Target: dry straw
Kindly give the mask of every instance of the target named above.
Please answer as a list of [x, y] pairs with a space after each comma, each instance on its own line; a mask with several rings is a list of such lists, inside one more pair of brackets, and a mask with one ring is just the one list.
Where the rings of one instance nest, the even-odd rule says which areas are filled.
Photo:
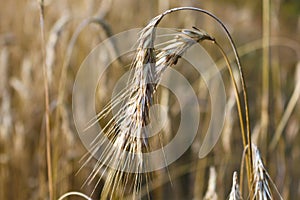
[[46, 147], [47, 167], [48, 185], [49, 195], [49, 199], [51, 200], [54, 198], [53, 189], [52, 165], [51, 150], [51, 136], [50, 123], [50, 119], [49, 92], [49, 87], [48, 82], [49, 84], [47, 70], [47, 65], [45, 57], [46, 57], [45, 33], [44, 22], [44, 0], [40, 0], [40, 7], [39, 5], [40, 11], [40, 21], [41, 41], [42, 56], [43, 64], [43, 69], [44, 87], [45, 107], [45, 116], [46, 136]]

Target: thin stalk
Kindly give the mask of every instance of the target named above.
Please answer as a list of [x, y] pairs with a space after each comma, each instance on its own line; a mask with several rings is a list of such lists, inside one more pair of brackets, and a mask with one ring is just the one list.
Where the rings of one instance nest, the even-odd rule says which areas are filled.
[[263, 29], [262, 45], [263, 49], [262, 54], [262, 97], [261, 118], [261, 132], [263, 137], [262, 143], [263, 141], [265, 147], [264, 151], [267, 147], [267, 137], [268, 133], [269, 117], [268, 109], [269, 101], [269, 82], [270, 76], [269, 78], [270, 58], [270, 48], [269, 50], [270, 42], [270, 0], [263, 0], [263, 24], [262, 31]]
[[241, 107], [241, 100], [238, 91], [238, 87], [235, 79], [234, 76], [232, 69], [232, 67], [229, 60], [224, 51], [217, 41], [214, 41], [215, 45], [217, 46], [225, 60], [227, 67], [228, 70], [233, 84], [236, 98], [238, 111], [240, 125], [241, 127], [242, 135], [243, 145], [246, 146], [247, 144], [246, 134], [243, 132], [245, 132], [243, 118]]
[[239, 183], [240, 187], [240, 193], [243, 194], [243, 186], [244, 188], [243, 184], [244, 185], [243, 181], [244, 173], [244, 169], [245, 155], [247, 150], [247, 146], [243, 151], [241, 162], [240, 169], [240, 185]]
[[40, 28], [41, 34], [41, 42], [42, 56], [43, 70], [44, 86], [45, 106], [45, 116], [46, 136], [46, 147], [47, 167], [48, 183], [49, 195], [49, 199], [52, 200], [53, 198], [53, 189], [52, 170], [51, 149], [51, 140], [50, 119], [49, 98], [49, 90], [48, 81], [47, 68], [45, 60], [46, 51], [45, 50], [46, 48], [45, 43], [44, 22], [44, 1], [42, 0], [40, 2], [40, 24], [41, 30]]
[[[278, 142], [289, 119], [299, 99], [300, 93], [300, 82], [299, 80], [296, 84], [295, 88], [290, 99], [282, 117], [277, 128], [273, 137], [270, 143], [269, 150], [271, 152], [274, 150]], [[297, 68], [298, 71], [300, 68], [300, 66], [298, 70]], [[297, 81], [297, 76], [296, 79]]]
[[[233, 83], [235, 93], [237, 106], [238, 112], [242, 135], [243, 145], [245, 148], [247, 145], [247, 141], [244, 126], [243, 117], [241, 107], [241, 100], [239, 96], [237, 84], [233, 74], [232, 67], [229, 60], [221, 46], [216, 41], [214, 42], [220, 51], [225, 60], [230, 76], [232, 80], [232, 85]], [[249, 171], [250, 167], [249, 164], [251, 164], [251, 161], [250, 163], [249, 160], [246, 162], [247, 174], [248, 180], [248, 184], [251, 185], [251, 183], [249, 177], [251, 177], [250, 170]], [[241, 182], [243, 181], [243, 177], [241, 175]]]
[[[227, 28], [221, 20], [217, 17], [211, 13], [203, 9], [192, 7], [177, 7], [179, 8], [174, 8], [166, 11], [162, 14], [159, 20], [157, 20], [157, 25], [164, 16], [173, 12], [185, 10], [190, 10], [200, 12], [209, 16], [212, 18], [222, 27], [226, 34], [226, 36], [229, 41], [235, 57], [239, 72], [239, 73], [241, 80], [241, 84], [243, 92], [243, 98], [245, 109], [245, 118], [246, 124], [247, 142], [249, 150], [249, 156], [246, 156], [250, 159], [247, 159], [249, 163], [249, 174], [252, 176], [253, 169], [252, 165], [253, 161], [252, 154], [252, 150], [251, 133], [250, 128], [249, 111], [248, 102], [247, 91], [245, 82], [244, 75], [239, 56], [237, 52], [237, 49], [233, 40]], [[252, 177], [248, 177], [250, 180], [251, 183], [252, 181]], [[251, 185], [249, 185], [249, 189], [251, 189]], [[246, 148], [246, 146], [243, 147]]]

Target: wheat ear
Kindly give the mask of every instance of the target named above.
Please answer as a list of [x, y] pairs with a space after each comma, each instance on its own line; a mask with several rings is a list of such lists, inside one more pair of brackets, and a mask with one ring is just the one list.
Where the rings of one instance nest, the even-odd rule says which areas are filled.
[[[155, 27], [161, 16], [158, 16], [150, 21], [150, 22], [140, 33], [136, 55], [131, 65], [132, 70], [127, 86], [122, 94], [118, 95], [105, 108], [98, 116], [98, 120], [105, 118], [117, 104], [122, 105], [119, 110], [104, 128], [103, 132], [111, 139], [111, 143], [101, 150], [100, 160], [104, 160], [115, 166], [115, 169], [105, 169], [103, 173], [108, 173], [107, 178], [102, 191], [101, 199], [114, 198], [119, 198], [123, 196], [126, 190], [125, 185], [129, 185], [130, 180], [134, 182], [128, 190], [139, 196], [139, 191], [143, 183], [150, 181], [147, 172], [143, 178], [142, 174], [147, 162], [143, 157], [142, 152], [151, 150], [147, 139], [148, 133], [147, 125], [150, 124], [149, 112], [154, 100], [154, 94], [162, 75], [166, 68], [176, 64], [178, 60], [186, 50], [194, 44], [204, 40], [214, 40], [206, 33], [198, 29], [184, 29], [177, 32], [172, 39], [167, 42], [167, 45], [160, 49], [153, 48], [155, 37]], [[93, 180], [100, 171], [101, 168], [106, 168], [99, 160], [88, 179], [89, 184]], [[97, 154], [104, 142], [102, 138], [98, 136], [93, 143], [93, 155]], [[125, 166], [130, 171], [135, 173], [122, 172]]]

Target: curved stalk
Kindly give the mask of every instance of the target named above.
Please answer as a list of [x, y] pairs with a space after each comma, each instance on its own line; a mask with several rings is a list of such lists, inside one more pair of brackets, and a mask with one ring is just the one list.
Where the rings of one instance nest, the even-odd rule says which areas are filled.
[[[243, 146], [246, 147], [247, 145], [246, 136], [244, 130], [244, 126], [242, 113], [241, 106], [241, 101], [238, 93], [238, 89], [236, 81], [233, 74], [232, 67], [228, 58], [222, 47], [215, 41], [215, 45], [217, 46], [225, 60], [230, 76], [232, 80], [232, 85], [233, 83], [236, 99], [238, 112], [240, 125], [241, 127], [242, 134]], [[251, 177], [250, 170], [249, 162], [246, 163], [247, 172], [247, 176], [250, 177]], [[243, 183], [243, 176], [241, 175], [240, 179], [241, 183]], [[248, 184], [251, 185], [251, 183], [249, 179], [248, 180]], [[241, 190], [242, 188], [242, 184], [239, 185], [241, 185]]]
[[177, 7], [179, 8], [174, 8], [166, 11], [162, 14], [160, 15], [156, 21], [154, 26], [157, 26], [164, 16], [168, 15], [168, 14], [179, 11], [188, 10], [200, 12], [207, 15], [215, 20], [222, 28], [225, 32], [226, 36], [229, 41], [235, 57], [238, 68], [239, 73], [241, 80], [241, 84], [243, 92], [243, 98], [245, 109], [246, 134], [245, 136], [245, 130], [242, 131], [243, 136], [241, 137], [246, 138], [247, 138], [247, 145], [243, 144], [245, 149], [248, 144], [249, 152], [248, 150], [249, 154], [247, 157], [247, 166], [250, 168], [247, 168], [248, 180], [249, 184], [248, 187], [251, 192], [252, 174], [253, 169], [252, 162], [253, 164], [252, 151], [251, 137], [250, 124], [249, 116], [248, 101], [247, 92], [245, 82], [244, 75], [239, 56], [237, 52], [237, 49], [233, 40], [227, 28], [221, 20], [213, 14], [203, 9], [192, 7]]

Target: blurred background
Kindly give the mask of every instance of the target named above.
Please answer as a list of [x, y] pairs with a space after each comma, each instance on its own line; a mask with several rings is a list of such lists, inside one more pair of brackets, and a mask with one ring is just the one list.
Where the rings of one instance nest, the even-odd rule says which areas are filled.
[[[274, 0], [268, 5], [268, 0], [224, 0], [220, 1], [176, 0], [127, 0], [45, 0], [45, 31], [46, 59], [49, 85], [52, 173], [54, 199], [69, 191], [78, 191], [90, 195], [97, 182], [81, 187], [93, 168], [93, 162], [87, 164], [82, 170], [78, 172], [83, 163], [79, 161], [86, 152], [78, 136], [74, 125], [72, 113], [72, 88], [77, 71], [83, 60], [94, 47], [109, 36], [129, 29], [143, 27], [155, 16], [168, 9], [181, 6], [194, 6], [208, 10], [220, 18], [229, 29], [240, 53], [248, 91], [252, 134], [254, 143], [258, 145], [270, 176], [284, 199], [297, 199], [300, 195], [300, 137], [299, 133], [300, 117], [300, 107], [299, 103], [300, 83], [300, 0]], [[40, 30], [39, 3], [33, 0], [7, 1], [2, 0], [0, 11], [0, 199], [49, 199], [46, 156], [45, 103], [44, 99], [42, 46]], [[197, 92], [201, 108], [201, 129], [193, 145], [179, 160], [169, 166], [169, 176], [166, 170], [156, 171], [152, 181], [151, 194], [152, 199], [203, 199], [207, 190], [210, 171], [215, 171], [215, 191], [219, 199], [226, 199], [230, 192], [233, 171], [240, 171], [243, 150], [235, 103], [228, 72], [224, 69], [220, 69], [225, 83], [227, 95], [227, 112], [225, 125], [221, 137], [211, 153], [203, 159], [198, 159], [198, 149], [210, 119], [210, 102], [206, 87], [201, 77], [195, 77], [193, 71], [183, 68], [184, 62], [180, 61], [176, 67], [188, 78]], [[218, 40], [230, 56], [231, 51], [224, 34], [216, 23], [204, 15], [190, 11], [186, 11], [168, 15], [159, 27], [174, 28], [190, 28], [194, 26], [203, 29]], [[111, 89], [122, 74], [116, 61], [107, 73], [107, 79], [102, 80], [99, 85], [98, 104], [100, 110], [109, 98]], [[158, 100], [164, 95], [169, 95], [169, 125], [168, 129], [171, 134], [179, 119], [174, 96], [162, 91], [158, 92]], [[210, 46], [205, 45], [217, 63], [222, 61], [220, 53]], [[92, 199], [99, 199], [105, 177], [97, 187]], [[103, 25], [96, 22], [88, 21], [92, 17], [98, 17]], [[121, 61], [129, 65], [131, 59], [125, 58]], [[247, 200], [247, 192], [243, 196]], [[275, 199], [279, 199], [278, 195], [274, 195]]]

